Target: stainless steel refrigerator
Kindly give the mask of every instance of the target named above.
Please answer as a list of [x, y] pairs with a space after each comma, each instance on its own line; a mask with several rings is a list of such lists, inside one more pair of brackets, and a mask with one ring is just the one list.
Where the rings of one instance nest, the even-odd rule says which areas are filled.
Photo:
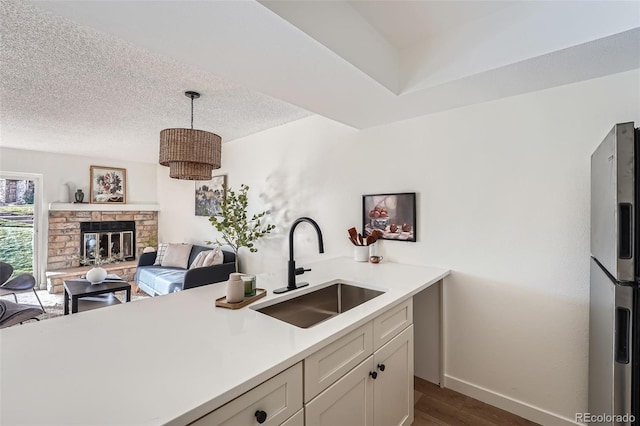
[[640, 425], [640, 317], [639, 312], [640, 250], [640, 131], [631, 123], [616, 124], [591, 156], [591, 246], [589, 340], [589, 416], [599, 424], [615, 424]]

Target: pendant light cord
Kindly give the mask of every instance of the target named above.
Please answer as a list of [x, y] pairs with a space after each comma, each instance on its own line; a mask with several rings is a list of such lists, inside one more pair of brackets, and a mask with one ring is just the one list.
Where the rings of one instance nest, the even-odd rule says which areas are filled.
[[195, 97], [191, 96], [191, 130], [193, 130], [193, 117], [194, 113], [193, 112], [194, 98]]

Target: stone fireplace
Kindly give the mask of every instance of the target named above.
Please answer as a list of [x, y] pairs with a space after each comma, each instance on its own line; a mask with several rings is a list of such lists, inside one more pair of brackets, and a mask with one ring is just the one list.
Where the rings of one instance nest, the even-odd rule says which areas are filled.
[[85, 256], [89, 258], [93, 256], [91, 248], [98, 247], [101, 257], [108, 257], [109, 249], [113, 257], [122, 257], [122, 261], [104, 266], [110, 273], [114, 273], [126, 280], [132, 280], [135, 273], [136, 259], [142, 252], [144, 248], [150, 245], [150, 240], [157, 241], [158, 229], [158, 211], [148, 210], [100, 210], [100, 205], [92, 205], [76, 210], [50, 210], [48, 219], [47, 278], [48, 290], [53, 293], [62, 292], [62, 280], [83, 276], [90, 267], [82, 267], [80, 262]]

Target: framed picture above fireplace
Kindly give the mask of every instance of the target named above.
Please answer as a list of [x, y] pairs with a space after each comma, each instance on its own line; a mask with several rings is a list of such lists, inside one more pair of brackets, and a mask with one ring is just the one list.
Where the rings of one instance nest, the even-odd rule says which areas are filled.
[[126, 203], [126, 169], [122, 168], [99, 166], [92, 165], [90, 168], [90, 203]]

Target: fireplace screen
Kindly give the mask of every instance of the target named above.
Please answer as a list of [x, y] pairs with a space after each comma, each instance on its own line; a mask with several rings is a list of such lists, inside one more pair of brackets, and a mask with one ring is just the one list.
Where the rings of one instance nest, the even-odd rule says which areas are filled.
[[112, 262], [135, 259], [135, 222], [125, 221], [117, 222], [89, 222], [81, 224], [82, 248], [83, 253], [80, 254], [90, 263], [97, 257]]
[[133, 231], [124, 231], [122, 232], [90, 233], [84, 233], [84, 251], [86, 258], [93, 261], [98, 253], [101, 258], [116, 261], [134, 257], [133, 248]]

